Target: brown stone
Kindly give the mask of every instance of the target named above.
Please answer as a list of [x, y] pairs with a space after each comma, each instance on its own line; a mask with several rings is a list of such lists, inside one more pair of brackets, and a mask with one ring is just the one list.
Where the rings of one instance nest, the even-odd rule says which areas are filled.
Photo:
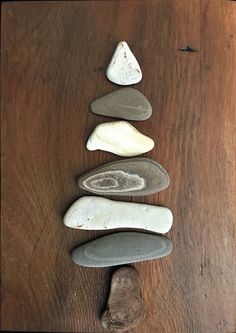
[[107, 307], [101, 318], [101, 322], [104, 328], [108, 329], [112, 332], [120, 332], [128, 330], [137, 326], [144, 319], [145, 311], [145, 307], [141, 292], [140, 285], [139, 277], [137, 272], [134, 268], [128, 267], [124, 267], [117, 270], [113, 273], [109, 298], [108, 302]]

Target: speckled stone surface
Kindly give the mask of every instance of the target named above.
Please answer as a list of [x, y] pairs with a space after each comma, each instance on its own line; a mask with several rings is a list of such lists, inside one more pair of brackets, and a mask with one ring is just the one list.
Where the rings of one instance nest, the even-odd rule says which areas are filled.
[[91, 103], [90, 108], [95, 114], [116, 118], [124, 119], [128, 120], [141, 121], [150, 118], [152, 112], [152, 108], [149, 102], [145, 96], [140, 92], [136, 89], [129, 87], [125, 87], [112, 92], [95, 100]]
[[91, 267], [104, 267], [113, 266], [142, 261], [160, 258], [166, 256], [172, 252], [172, 244], [170, 240], [162, 236], [133, 232], [121, 232], [107, 235], [85, 244], [72, 251], [72, 258], [75, 263], [82, 266]]
[[145, 317], [145, 306], [141, 291], [140, 281], [138, 273], [135, 268], [129, 267], [123, 267], [118, 269], [113, 273], [111, 283], [110, 293], [106, 309], [102, 315], [101, 320], [102, 326], [107, 329], [113, 332], [123, 332], [131, 329], [135, 327], [140, 324]]
[[118, 44], [110, 62], [107, 68], [106, 73], [108, 79], [113, 82], [120, 85], [131, 85], [140, 82], [142, 78], [142, 72], [137, 60], [134, 55], [125, 41], [118, 42]]
[[84, 174], [79, 178], [78, 183], [79, 187], [83, 189], [96, 194], [105, 195], [139, 196], [154, 194], [167, 188], [170, 182], [168, 174], [166, 170], [161, 165], [151, 158], [138, 157], [136, 158], [125, 159], [105, 164]]
[[173, 220], [173, 216], [171, 210], [165, 207], [144, 204], [125, 202], [110, 200], [105, 198], [92, 196], [84, 196], [72, 204], [64, 216], [64, 224], [69, 227], [74, 228], [88, 230], [101, 230], [121, 228], [132, 228], [143, 229], [162, 234], [167, 233], [171, 228]]

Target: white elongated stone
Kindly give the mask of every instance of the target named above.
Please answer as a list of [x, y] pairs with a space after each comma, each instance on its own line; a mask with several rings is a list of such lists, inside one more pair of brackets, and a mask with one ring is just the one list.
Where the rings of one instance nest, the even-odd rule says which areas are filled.
[[142, 72], [140, 67], [134, 55], [125, 41], [118, 42], [118, 44], [111, 60], [107, 68], [106, 74], [108, 79], [113, 82], [120, 85], [131, 85], [140, 82], [142, 78]]
[[104, 198], [93, 196], [84, 196], [72, 204], [65, 215], [64, 220], [64, 224], [69, 227], [87, 230], [98, 230], [122, 228], [132, 228], [143, 229], [163, 234], [168, 232], [171, 228], [173, 221], [173, 216], [171, 210], [165, 207], [144, 204], [124, 202], [115, 201]]
[[90, 136], [87, 142], [87, 149], [91, 151], [97, 150], [101, 150], [110, 152], [120, 156], [129, 157], [140, 155], [153, 149], [154, 145], [154, 141], [147, 136], [141, 133], [132, 125], [125, 121], [115, 121], [113, 122], [103, 123], [96, 126], [94, 130]]

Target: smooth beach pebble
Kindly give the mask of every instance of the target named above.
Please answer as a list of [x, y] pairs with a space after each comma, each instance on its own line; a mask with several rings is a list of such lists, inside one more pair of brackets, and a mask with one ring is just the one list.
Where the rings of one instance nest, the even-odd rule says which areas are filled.
[[171, 210], [165, 207], [144, 204], [124, 202], [115, 201], [100, 197], [90, 196], [85, 196], [73, 203], [66, 213], [64, 219], [64, 224], [69, 227], [74, 228], [88, 230], [100, 230], [120, 228], [130, 228], [145, 229], [150, 231], [164, 234], [170, 230], [173, 222], [173, 216]]
[[153, 194], [161, 191], [167, 188], [170, 182], [168, 173], [161, 165], [151, 158], [138, 157], [136, 158], [130, 158], [108, 163], [92, 170], [80, 176], [78, 183], [79, 187], [90, 192], [101, 195], [111, 195], [134, 196], [141, 196]]
[[140, 92], [136, 89], [129, 87], [125, 87], [112, 92], [95, 100], [91, 103], [90, 108], [93, 113], [104, 116], [129, 120], [138, 121], [149, 119], [152, 113], [152, 108], [149, 102], [145, 96]]
[[72, 253], [72, 258], [75, 263], [82, 266], [91, 267], [104, 267], [120, 265], [165, 257], [171, 253], [172, 249], [172, 244], [170, 240], [162, 236], [155, 235], [136, 232], [120, 232], [104, 236], [76, 248]]
[[154, 141], [147, 136], [141, 133], [133, 126], [129, 123], [125, 121], [114, 121], [100, 124], [96, 126], [89, 138], [86, 146], [88, 150], [92, 151], [97, 150], [101, 150], [113, 153], [120, 156], [127, 157], [136, 156], [152, 150], [154, 146]]
[[142, 72], [140, 67], [134, 55], [125, 41], [118, 42], [118, 44], [106, 71], [107, 78], [111, 81], [119, 85], [131, 85], [140, 82], [142, 78]]
[[142, 296], [139, 277], [138, 273], [135, 268], [127, 267], [123, 267], [118, 269], [113, 273], [111, 282], [110, 293], [106, 309], [102, 315], [101, 320], [102, 326], [107, 329], [113, 332], [122, 332], [130, 329], [135, 327], [140, 324], [145, 317], [145, 305]]

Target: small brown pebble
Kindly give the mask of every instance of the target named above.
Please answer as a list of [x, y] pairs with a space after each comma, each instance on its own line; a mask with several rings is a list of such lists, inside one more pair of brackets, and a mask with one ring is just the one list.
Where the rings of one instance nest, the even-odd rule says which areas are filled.
[[110, 293], [108, 301], [107, 307], [101, 318], [101, 322], [104, 328], [108, 329], [113, 332], [120, 332], [125, 331], [137, 326], [143, 319], [145, 312], [145, 308], [141, 293], [139, 277], [137, 272], [134, 268], [128, 267], [124, 267], [119, 269], [114, 272], [112, 277]]

